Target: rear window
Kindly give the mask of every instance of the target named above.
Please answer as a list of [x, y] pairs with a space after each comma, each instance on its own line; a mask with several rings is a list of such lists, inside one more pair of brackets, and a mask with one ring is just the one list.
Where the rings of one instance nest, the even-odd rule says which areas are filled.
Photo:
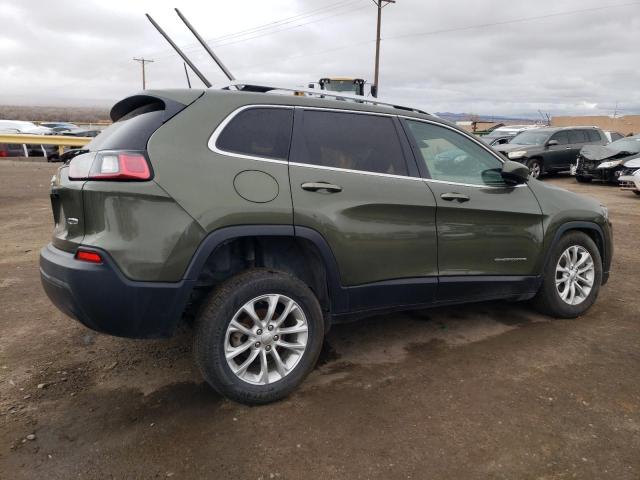
[[89, 150], [115, 150], [120, 149], [145, 150], [150, 136], [162, 125], [165, 118], [165, 112], [162, 110], [158, 110], [158, 103], [151, 103], [153, 104], [144, 105], [133, 110], [105, 129], [88, 144], [85, 148]]
[[233, 117], [217, 138], [216, 147], [220, 150], [227, 152], [272, 159], [286, 160], [288, 156], [293, 124], [293, 109], [289, 108], [256, 107], [242, 111]]
[[399, 175], [407, 175], [407, 168], [398, 136], [392, 118], [384, 116], [307, 110], [304, 115], [300, 138], [295, 138], [295, 161], [322, 166]]

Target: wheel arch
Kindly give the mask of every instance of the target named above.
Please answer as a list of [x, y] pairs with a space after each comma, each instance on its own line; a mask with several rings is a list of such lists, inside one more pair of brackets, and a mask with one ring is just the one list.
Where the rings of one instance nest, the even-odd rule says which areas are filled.
[[308, 228], [283, 225], [242, 225], [223, 228], [210, 233], [201, 243], [190, 263], [184, 276], [195, 283], [194, 289], [211, 287], [245, 269], [255, 267], [264, 267], [289, 273], [306, 283], [315, 293], [325, 313], [343, 312], [347, 307], [347, 298], [340, 286], [340, 277], [337, 263], [327, 242], [317, 231]]
[[597, 247], [601, 257], [603, 269], [607, 263], [606, 258], [607, 252], [605, 246], [605, 235], [603, 230], [597, 223], [585, 221], [573, 221], [562, 224], [558, 227], [548, 248], [545, 257], [545, 271], [550, 260], [552, 250], [562, 237], [562, 236], [571, 231], [579, 231], [586, 234], [593, 240]]

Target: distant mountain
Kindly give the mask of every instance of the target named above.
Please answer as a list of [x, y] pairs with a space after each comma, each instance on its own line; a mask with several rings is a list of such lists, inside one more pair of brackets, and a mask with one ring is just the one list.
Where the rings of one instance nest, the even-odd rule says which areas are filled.
[[513, 122], [530, 123], [534, 123], [535, 119], [530, 118], [514, 117], [503, 116], [462, 113], [442, 112], [437, 112], [436, 115], [451, 122], [462, 121], [468, 121], [473, 119], [479, 121], [502, 122]]

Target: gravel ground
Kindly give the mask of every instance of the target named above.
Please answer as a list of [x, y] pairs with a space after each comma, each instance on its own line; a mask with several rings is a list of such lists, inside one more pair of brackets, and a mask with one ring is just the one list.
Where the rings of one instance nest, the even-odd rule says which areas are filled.
[[560, 321], [537, 315], [524, 304], [494, 302], [389, 315], [335, 327], [328, 336], [319, 366], [291, 398], [270, 406], [250, 408], [224, 400], [205, 385], [191, 362], [191, 338], [188, 330], [167, 341], [135, 341], [99, 335], [67, 318], [51, 305], [40, 287], [37, 261], [39, 249], [48, 241], [52, 226], [47, 186], [55, 165], [0, 161], [0, 478], [201, 478], [296, 479], [300, 478], [561, 479], [639, 479], [640, 473], [640, 307], [638, 279], [640, 268], [640, 198], [611, 186], [577, 184], [570, 178], [553, 178], [546, 181], [598, 198], [610, 208], [617, 248], [611, 280], [590, 312], [578, 320]]

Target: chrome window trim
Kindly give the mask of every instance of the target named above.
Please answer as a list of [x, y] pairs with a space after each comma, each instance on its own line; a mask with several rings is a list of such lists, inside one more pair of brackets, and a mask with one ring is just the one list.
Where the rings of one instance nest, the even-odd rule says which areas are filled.
[[423, 181], [424, 179], [417, 177], [408, 176], [365, 171], [349, 169], [334, 167], [324, 166], [313, 164], [309, 164], [294, 162], [289, 162], [289, 165], [298, 167], [319, 169], [339, 172], [360, 174], [363, 175], [384, 177], [407, 180], [418, 181]]
[[381, 173], [309, 164], [249, 155], [219, 149], [216, 145], [217, 140], [220, 134], [236, 115], [245, 110], [253, 108], [268, 108], [299, 109], [348, 113], [402, 118], [431, 124], [451, 130], [471, 140], [486, 150], [502, 163], [506, 161], [480, 141], [463, 134], [454, 128], [439, 122], [403, 115], [337, 108], [293, 105], [255, 104], [249, 104], [239, 107], [230, 113], [216, 128], [208, 140], [208, 148], [215, 153], [232, 157], [264, 162], [310, 168], [365, 175], [426, 182], [487, 189], [496, 189], [528, 187], [527, 184], [496, 186], [490, 185], [472, 184], [419, 177]]
[[248, 104], [240, 107], [233, 111], [219, 124], [211, 135], [206, 146], [213, 152], [219, 154], [232, 157], [252, 160], [278, 164], [286, 164], [290, 163], [286, 159], [284, 160], [238, 153], [219, 149], [216, 144], [219, 136], [228, 124], [240, 113], [248, 109], [261, 108], [277, 108], [294, 110], [294, 106], [284, 105], [258, 104]]

